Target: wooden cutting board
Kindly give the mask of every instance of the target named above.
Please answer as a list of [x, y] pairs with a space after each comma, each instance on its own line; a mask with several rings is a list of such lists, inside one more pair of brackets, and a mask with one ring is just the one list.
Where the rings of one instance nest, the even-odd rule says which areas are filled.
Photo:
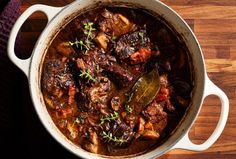
[[[236, 159], [236, 79], [236, 0], [161, 0], [175, 10], [185, 19], [196, 35], [201, 45], [205, 59], [207, 71], [210, 79], [226, 93], [229, 98], [230, 104], [230, 111], [227, 124], [221, 136], [213, 146], [207, 150], [202, 152], [196, 152], [180, 150], [173, 150], [159, 158], [162, 159], [209, 159]], [[218, 121], [220, 110], [220, 102], [218, 98], [213, 96], [210, 96], [205, 100], [200, 114], [190, 132], [190, 137], [194, 143], [200, 144], [204, 142], [210, 135], [213, 131]], [[46, 24], [45, 15], [37, 13], [31, 16], [27, 23], [22, 27], [21, 36], [21, 48], [23, 55], [29, 56], [35, 41], [43, 28]], [[21, 7], [21, 12], [22, 12], [31, 5], [39, 3], [56, 6], [63, 6], [71, 2], [73, 0], [59, 0], [55, 1], [39, 0], [23, 0]]]

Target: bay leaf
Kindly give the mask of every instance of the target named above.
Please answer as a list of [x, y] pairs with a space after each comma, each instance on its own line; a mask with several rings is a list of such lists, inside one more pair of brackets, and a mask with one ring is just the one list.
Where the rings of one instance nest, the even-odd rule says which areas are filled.
[[142, 109], [153, 101], [159, 91], [160, 87], [160, 79], [159, 74], [157, 69], [153, 69], [152, 71], [140, 77], [136, 83], [134, 85], [131, 90], [130, 97], [131, 95], [131, 99], [130, 99], [128, 104], [133, 110], [135, 114], [139, 114], [142, 110]]

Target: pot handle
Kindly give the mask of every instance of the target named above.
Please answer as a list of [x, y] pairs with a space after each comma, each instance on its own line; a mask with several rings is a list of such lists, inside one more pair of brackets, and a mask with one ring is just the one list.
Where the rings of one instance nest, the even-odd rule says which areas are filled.
[[45, 5], [38, 4], [30, 7], [18, 18], [12, 29], [9, 37], [7, 49], [8, 51], [8, 55], [11, 61], [27, 75], [25, 76], [28, 76], [29, 66], [31, 61], [31, 57], [30, 57], [27, 59], [21, 59], [16, 56], [14, 49], [15, 45], [15, 41], [18, 33], [21, 27], [24, 23], [29, 17], [31, 15], [35, 12], [38, 11], [45, 13], [48, 19], [48, 23], [52, 20], [55, 15], [62, 10], [63, 7], [53, 7]]
[[204, 99], [205, 98], [210, 95], [215, 95], [219, 97], [221, 102], [221, 112], [219, 120], [217, 125], [214, 131], [210, 137], [203, 143], [198, 145], [191, 142], [189, 138], [189, 129], [188, 131], [184, 136], [173, 148], [174, 149], [183, 149], [197, 151], [202, 151], [207, 149], [214, 144], [214, 142], [218, 139], [222, 132], [226, 124], [227, 118], [228, 118], [229, 108], [229, 101], [225, 93], [212, 82], [206, 74], [205, 87]]

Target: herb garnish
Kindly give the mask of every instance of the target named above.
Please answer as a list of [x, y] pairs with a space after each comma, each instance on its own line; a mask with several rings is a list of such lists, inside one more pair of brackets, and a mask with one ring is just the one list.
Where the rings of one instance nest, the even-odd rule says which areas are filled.
[[131, 101], [134, 93], [130, 93], [132, 94], [125, 94], [125, 95], [127, 99], [125, 106], [125, 110], [129, 113], [132, 113], [133, 109], [131, 108], [129, 104]]
[[112, 36], [112, 40], [114, 43], [117, 38], [116, 36]]
[[89, 22], [84, 24], [84, 30], [85, 28], [84, 34], [87, 35], [86, 40], [85, 42], [88, 47], [90, 47], [91, 41], [90, 40], [92, 39], [92, 35], [91, 37], [92, 33], [91, 35], [92, 31], [95, 31], [97, 29], [93, 28], [93, 22]]
[[132, 113], [133, 109], [128, 105], [125, 105], [125, 109], [128, 113]]
[[96, 65], [96, 70], [99, 71], [100, 69], [99, 65]]
[[143, 32], [139, 32], [138, 34], [141, 38], [142, 43], [143, 47], [145, 45], [144, 34]]
[[127, 141], [121, 138], [119, 138], [115, 136], [112, 136], [114, 135], [110, 132], [107, 132], [107, 133], [104, 131], [102, 131], [101, 137], [102, 135], [103, 139], [106, 139], [108, 143], [109, 142], [111, 141], [122, 144], [123, 142], [127, 142]]
[[117, 112], [114, 112], [114, 113], [107, 116], [104, 118], [103, 116], [100, 120], [100, 123], [103, 124], [105, 123], [105, 121], [111, 122], [110, 121], [118, 119], [119, 115]]
[[80, 50], [81, 50], [85, 49], [86, 51], [85, 52], [89, 51], [90, 49], [90, 47], [88, 45], [84, 44], [85, 43], [81, 40], [79, 40], [76, 38], [74, 42], [70, 42], [69, 40], [69, 45], [72, 46], [74, 46], [75, 44], [76, 48], [79, 48], [80, 45]]
[[87, 22], [89, 23], [84, 23], [84, 34], [87, 35], [85, 41], [79, 40], [76, 38], [74, 42], [69, 41], [68, 44], [71, 46], [76, 46], [76, 48], [79, 48], [79, 46], [81, 51], [84, 50], [85, 50], [85, 52], [86, 54], [88, 50], [89, 51], [91, 48], [92, 41], [91, 40], [93, 39], [92, 34], [92, 32], [96, 30], [96, 28], [93, 28], [93, 23], [91, 22]]
[[91, 71], [89, 69], [86, 71], [82, 71], [81, 69], [80, 74], [80, 75], [78, 76], [83, 77], [87, 79], [88, 79], [88, 81], [96, 82], [96, 79], [91, 75]]
[[86, 117], [82, 115], [80, 115], [74, 120], [73, 125], [75, 124], [79, 124], [83, 122], [84, 122], [84, 120]]

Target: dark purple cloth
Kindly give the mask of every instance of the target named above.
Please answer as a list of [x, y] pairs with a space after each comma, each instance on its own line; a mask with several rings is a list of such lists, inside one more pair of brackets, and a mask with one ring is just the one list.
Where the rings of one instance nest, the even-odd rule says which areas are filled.
[[14, 82], [10, 79], [14, 79], [14, 77], [17, 73], [15, 67], [9, 60], [7, 56], [7, 44], [10, 31], [17, 18], [19, 15], [19, 11], [20, 1], [18, 0], [12, 0], [8, 2], [8, 1], [4, 0], [0, 0], [0, 6], [1, 10], [0, 15], [0, 129], [9, 128], [11, 127], [11, 123], [10, 125], [11, 119], [11, 104], [14, 104], [12, 99], [11, 98], [12, 94], [14, 94], [13, 92], [16, 82]]
[[6, 0], [0, 0], [0, 6], [1, 10], [0, 15], [0, 55], [6, 55], [6, 49], [9, 33], [18, 16], [19, 16], [19, 12], [20, 2], [19, 0], [10, 0], [9, 2]]

